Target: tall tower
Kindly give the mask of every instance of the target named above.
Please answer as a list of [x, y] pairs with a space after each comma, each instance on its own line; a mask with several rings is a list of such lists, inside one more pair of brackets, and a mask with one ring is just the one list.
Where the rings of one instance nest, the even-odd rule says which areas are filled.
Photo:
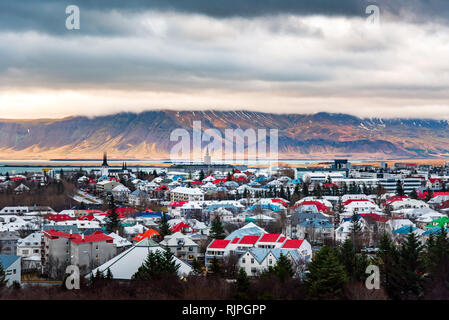
[[108, 176], [108, 168], [109, 166], [107, 162], [107, 153], [105, 152], [104, 154], [102, 166], [101, 171], [101, 175], [104, 176]]
[[209, 165], [211, 164], [211, 156], [209, 155], [209, 151], [207, 147], [206, 152], [206, 154], [204, 158], [204, 164]]

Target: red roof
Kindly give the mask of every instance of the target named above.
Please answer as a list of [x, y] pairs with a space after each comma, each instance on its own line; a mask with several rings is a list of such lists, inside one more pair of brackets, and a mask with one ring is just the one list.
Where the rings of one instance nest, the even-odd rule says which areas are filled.
[[189, 202], [187, 201], [175, 201], [167, 206], [172, 207], [181, 207], [185, 204]]
[[287, 249], [299, 249], [301, 246], [304, 240], [296, 240], [290, 239], [286, 241], [282, 247], [282, 248]]
[[59, 237], [72, 238], [74, 238], [81, 235], [77, 234], [73, 234], [57, 231], [53, 229], [51, 229], [49, 230], [43, 231], [44, 235], [49, 238], [53, 238], [55, 239]]
[[161, 186], [156, 188], [155, 187], [154, 191], [164, 191], [168, 190], [168, 187], [166, 186]]
[[183, 232], [185, 228], [186, 229], [192, 229], [192, 232], [196, 232], [196, 230], [195, 230], [188, 225], [182, 222], [181, 222], [169, 229], [174, 233], [179, 232]]
[[403, 196], [394, 196], [387, 200], [386, 203], [387, 204], [391, 204], [398, 201], [403, 201], [401, 200], [405, 199], [409, 197], [405, 195]]
[[288, 203], [282, 199], [276, 198], [270, 200], [274, 203], [280, 203], [284, 206], [286, 206]]
[[83, 238], [83, 236], [79, 234], [73, 234], [61, 232], [52, 229], [50, 230], [44, 231], [44, 235], [47, 237], [55, 239], [59, 237], [69, 238], [68, 239], [75, 243], [84, 243], [93, 242], [106, 241], [111, 243], [113, 242], [113, 238], [108, 236], [102, 232], [101, 231], [97, 231], [94, 233]]
[[256, 243], [260, 237], [260, 236], [245, 235], [239, 242], [239, 246], [241, 244], [252, 245]]
[[209, 245], [208, 249], [225, 249], [230, 242], [230, 240], [222, 240], [216, 239]]
[[260, 238], [259, 242], [273, 243], [277, 241], [280, 236], [280, 234], [265, 234]]
[[79, 236], [74, 239], [71, 239], [72, 242], [77, 243], [81, 243], [98, 242], [105, 241], [111, 243], [113, 242], [113, 238], [107, 235], [100, 231], [96, 231], [96, 232], [90, 235], [82, 237], [83, 236], [77, 235]]
[[97, 183], [97, 181], [93, 180], [95, 179], [89, 178], [88, 183]]
[[291, 208], [295, 209], [298, 208], [303, 205], [314, 205], [317, 207], [318, 211], [324, 212], [328, 210], [328, 207], [322, 203], [318, 201], [304, 201], [298, 204], [296, 204]]
[[79, 217], [78, 220], [84, 220], [91, 221], [95, 219], [95, 217], [93, 216], [81, 216], [83, 217]]
[[197, 185], [204, 185], [204, 183], [200, 181], [195, 181], [190, 184]]
[[212, 182], [215, 184], [220, 183], [224, 182], [223, 183], [227, 181], [227, 179], [217, 179]]
[[[432, 195], [433, 197], [440, 196], [449, 196], [449, 192], [433, 192]], [[427, 191], [423, 192], [419, 191], [417, 193], [418, 197], [423, 198], [425, 198], [427, 195]]]
[[381, 216], [381, 215], [376, 214], [372, 213], [368, 213], [370, 214], [358, 214], [361, 216], [365, 218], [370, 218], [375, 221], [378, 222], [386, 222], [391, 219], [390, 218]]
[[345, 206], [353, 202], [369, 202], [373, 203], [374, 202], [368, 199], [348, 199], [350, 200], [345, 200], [347, 201], [343, 202], [344, 207]]
[[11, 177], [10, 179], [11, 181], [15, 181], [26, 180], [26, 178], [22, 177]]
[[51, 221], [64, 221], [73, 220], [73, 218], [66, 214], [52, 214], [47, 216], [47, 219]]
[[439, 181], [441, 184], [442, 180], [441, 178], [429, 178], [429, 181], [432, 183], [436, 182], [434, 181]]

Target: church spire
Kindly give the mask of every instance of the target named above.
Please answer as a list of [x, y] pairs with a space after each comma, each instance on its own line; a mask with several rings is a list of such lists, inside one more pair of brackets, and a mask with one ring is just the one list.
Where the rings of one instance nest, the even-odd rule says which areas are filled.
[[103, 161], [102, 167], [107, 167], [109, 166], [107, 162], [107, 154], [108, 153], [104, 152]]

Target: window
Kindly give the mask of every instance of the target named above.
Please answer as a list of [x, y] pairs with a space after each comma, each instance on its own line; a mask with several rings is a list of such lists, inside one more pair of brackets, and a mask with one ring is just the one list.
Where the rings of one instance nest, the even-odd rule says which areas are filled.
[[272, 264], [272, 259], [269, 259], [269, 264]]
[[29, 250], [22, 250], [22, 254], [28, 254], [29, 252]]
[[13, 274], [16, 274], [16, 269], [13, 269]]
[[39, 253], [39, 249], [35, 249], [34, 248], [33, 253]]
[[246, 262], [245, 258], [243, 258], [242, 261], [243, 264], [247, 263]]
[[251, 264], [254, 264], [254, 260], [255, 259], [251, 258]]

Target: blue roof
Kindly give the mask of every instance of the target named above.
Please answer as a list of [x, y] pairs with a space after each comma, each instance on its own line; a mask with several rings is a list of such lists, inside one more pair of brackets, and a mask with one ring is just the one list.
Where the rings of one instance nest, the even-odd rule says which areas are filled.
[[[443, 228], [439, 227], [433, 227], [435, 228], [431, 228], [424, 232], [423, 235], [427, 235], [441, 233], [441, 229]], [[449, 230], [446, 228], [443, 230], [446, 232]]]
[[[409, 234], [410, 232], [411, 226], [404, 226], [400, 228], [393, 231], [392, 232], [392, 233], [399, 234]], [[415, 227], [412, 227], [412, 230], [414, 231], [419, 228]]]
[[[162, 218], [162, 212], [152, 212], [154, 213], [146, 212], [140, 212], [136, 215], [140, 217], [153, 218]], [[168, 215], [167, 218], [168, 219], [169, 219]]]
[[[352, 215], [351, 217], [345, 218], [342, 220], [345, 222], [351, 221], [352, 219]], [[361, 218], [360, 214], [356, 214], [357, 221], [358, 220]]]
[[0, 264], [1, 264], [3, 269], [7, 269], [8, 268], [18, 259], [20, 259], [20, 256], [6, 255], [0, 255]]
[[280, 258], [281, 253], [285, 256], [289, 254], [289, 253], [298, 261], [300, 257], [298, 251], [294, 249], [290, 249], [274, 248], [270, 249], [262, 248], [250, 248], [249, 251], [260, 264], [267, 256], [270, 252], [271, 252], [276, 259]]
[[312, 219], [306, 220], [299, 224], [301, 226], [310, 226], [320, 228], [331, 228], [335, 227], [326, 219], [314, 218]]
[[270, 210], [276, 212], [278, 212], [280, 210], [278, 206], [271, 204], [265, 204], [259, 205], [261, 204], [256, 204], [247, 208], [245, 211], [249, 211], [261, 208], [261, 209]]

